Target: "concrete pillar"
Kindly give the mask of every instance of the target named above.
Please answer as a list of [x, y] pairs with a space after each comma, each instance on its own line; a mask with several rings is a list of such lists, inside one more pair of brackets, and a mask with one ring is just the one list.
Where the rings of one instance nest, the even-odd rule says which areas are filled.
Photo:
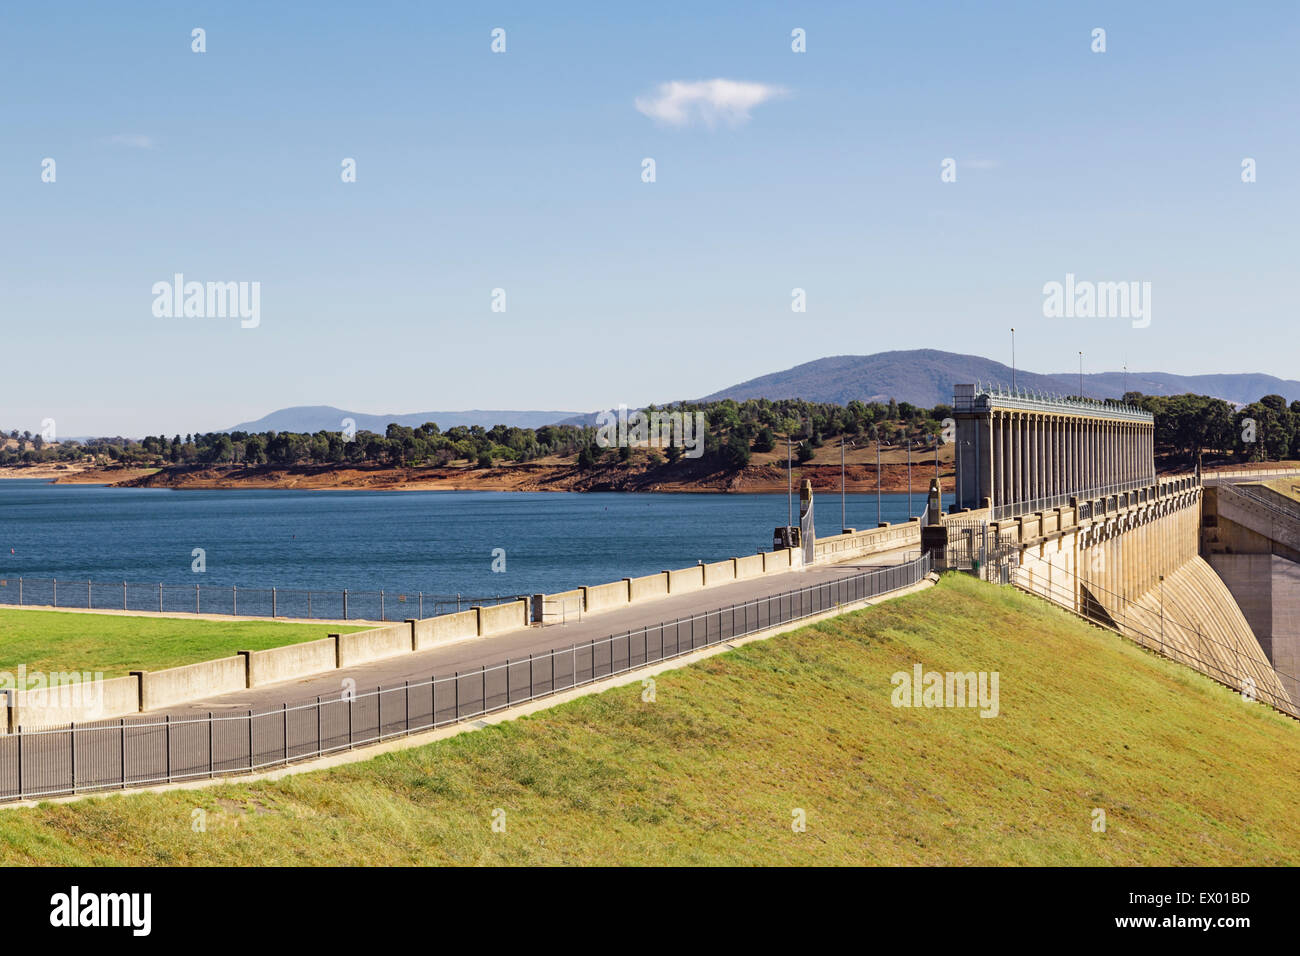
[[1092, 470], [1093, 424], [1092, 420], [1085, 417], [1082, 421], [1083, 440], [1082, 445], [1083, 465], [1082, 480], [1085, 495], [1088, 495], [1092, 482]]
[[1041, 471], [1040, 424], [1040, 416], [1032, 413], [1029, 417], [1030, 449], [1029, 476], [1030, 475], [1029, 494], [1030, 500], [1039, 498]]
[[1027, 421], [1024, 413], [1016, 413], [1016, 464], [1017, 470], [1016, 493], [1016, 504], [1024, 502], [1027, 476], [1026, 462], [1027, 448]]
[[1054, 463], [1053, 472], [1053, 495], [1058, 497], [1061, 493], [1061, 463], [1062, 459], [1060, 443], [1061, 431], [1061, 419], [1059, 415], [1053, 417], [1053, 459]]

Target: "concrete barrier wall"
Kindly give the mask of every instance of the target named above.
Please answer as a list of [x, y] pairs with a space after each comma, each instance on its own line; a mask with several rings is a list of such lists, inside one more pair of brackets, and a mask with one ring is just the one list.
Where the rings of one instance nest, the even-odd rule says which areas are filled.
[[234, 656], [157, 671], [132, 672], [140, 676], [141, 710], [151, 710], [194, 701], [247, 688], [248, 661], [246, 655]]
[[334, 635], [323, 639], [264, 650], [247, 652], [248, 658], [248, 686], [253, 687], [300, 678], [332, 670], [337, 667], [338, 641]]
[[662, 572], [658, 574], [628, 579], [629, 601], [634, 602], [664, 597], [668, 594], [669, 575]]
[[585, 598], [582, 587], [567, 591], [544, 595], [543, 602], [543, 615], [546, 622], [566, 620], [570, 621], [577, 620], [581, 612], [585, 610], [584, 604]]
[[41, 727], [65, 725], [73, 722], [82, 723], [132, 715], [140, 712], [140, 680], [136, 675], [118, 678], [65, 685], [40, 691], [21, 693], [11, 690], [5, 692], [8, 714], [0, 730], [11, 734], [20, 727], [25, 731]]
[[443, 644], [478, 636], [478, 612], [472, 608], [458, 613], [443, 615], [418, 621], [415, 625], [415, 650], [422, 650]]
[[478, 636], [487, 636], [501, 632], [525, 627], [528, 623], [528, 602], [524, 600], [504, 604], [478, 608], [479, 619]]
[[839, 535], [817, 540], [815, 544], [815, 560], [820, 563], [837, 561], [902, 548], [920, 546], [920, 521], [914, 519], [906, 522], [884, 525], [880, 527], [857, 532], [850, 535]]
[[763, 560], [763, 573], [777, 573], [790, 570], [792, 566], [792, 549], [783, 549], [771, 552], [764, 552], [761, 556]]
[[589, 613], [595, 613], [624, 606], [628, 603], [628, 586], [626, 581], [619, 581], [606, 584], [581, 588], [585, 596], [585, 611]]
[[410, 652], [413, 646], [411, 625], [404, 622], [396, 625], [339, 635], [338, 667], [344, 667]]
[[734, 559], [735, 565], [735, 580], [744, 580], [761, 575], [763, 571], [763, 554], [757, 554]]
[[710, 587], [735, 582], [735, 559], [704, 565], [704, 587]]
[[704, 567], [699, 564], [694, 567], [667, 572], [665, 576], [668, 578], [668, 593], [675, 595], [689, 593], [700, 590], [705, 586]]

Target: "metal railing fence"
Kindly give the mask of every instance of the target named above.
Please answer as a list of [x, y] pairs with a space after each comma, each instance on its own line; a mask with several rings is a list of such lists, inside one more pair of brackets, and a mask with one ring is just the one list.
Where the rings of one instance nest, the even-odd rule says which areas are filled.
[[1300, 469], [1242, 469], [1227, 469], [1207, 470], [1203, 472], [1203, 482], [1208, 485], [1212, 485], [1221, 483], [1228, 484], [1243, 482], [1256, 482], [1276, 478], [1300, 476]]
[[520, 600], [524, 595], [477, 596], [416, 591], [276, 588], [201, 585], [176, 585], [21, 577], [0, 578], [0, 605], [84, 609], [107, 609], [165, 614], [186, 613], [257, 617], [379, 621], [420, 619], [467, 609], [475, 605], [491, 605]]
[[917, 584], [932, 570], [928, 554], [909, 562], [756, 599], [465, 672], [291, 705], [267, 711], [191, 718], [158, 715], [33, 730], [20, 728], [0, 740], [0, 800], [8, 801], [150, 785], [253, 772], [461, 722], [578, 687], [640, 667]]
[[1144, 489], [1153, 489], [1157, 486], [1149, 475], [1148, 477], [1121, 482], [1102, 484], [1083, 489], [1047, 496], [1024, 498], [996, 505], [992, 509], [992, 520], [999, 520], [1070, 505], [1071, 498], [1081, 502], [1097, 499], [1108, 499], [1127, 492]]
[[1281, 494], [1270, 490], [1262, 492], [1248, 486], [1232, 484], [1223, 486], [1219, 493], [1226, 492], [1230, 495], [1235, 495], [1248, 500], [1284, 519], [1292, 521], [1300, 521], [1300, 503], [1292, 500]]
[[[1174, 602], [1162, 602], [1157, 608], [1142, 604], [1091, 582], [1077, 580], [1077, 576], [1062, 571], [1071, 583], [1063, 584], [1054, 581], [1045, 586], [1041, 579], [1027, 584], [1028, 568], [1018, 567], [1011, 572], [1011, 583], [1021, 590], [1047, 600], [1108, 629], [1117, 624], [1122, 634], [1135, 642], [1169, 659], [1193, 668], [1219, 683], [1239, 692], [1244, 690], [1243, 682], [1251, 678], [1237, 648], [1206, 633], [1201, 628], [1180, 622], [1176, 616], [1184, 614]], [[1254, 696], [1289, 716], [1300, 719], [1300, 702], [1256, 686], [1251, 688]], [[1084, 601], [1082, 609], [1075, 606], [1075, 583], [1096, 595], [1107, 595], [1119, 609], [1118, 618], [1108, 610], [1096, 608], [1092, 601]], [[1217, 647], [1236, 662], [1236, 672], [1225, 670], [1221, 664], [1205, 655], [1208, 647]], [[1286, 695], [1288, 686], [1300, 686], [1296, 676], [1265, 663], [1278, 677]], [[1160, 621], [1159, 628], [1151, 632], [1131, 616], [1135, 610]], [[1201, 653], [1188, 653], [1181, 645], [1197, 647]]]

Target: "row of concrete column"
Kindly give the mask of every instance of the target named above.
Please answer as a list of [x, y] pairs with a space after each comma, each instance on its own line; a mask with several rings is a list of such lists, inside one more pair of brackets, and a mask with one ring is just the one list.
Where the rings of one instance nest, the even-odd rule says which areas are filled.
[[1154, 481], [1153, 423], [1147, 422], [1033, 411], [993, 410], [987, 421], [988, 441], [979, 443], [992, 451], [989, 464], [994, 506], [1026, 504], [1045, 499], [1102, 494]]

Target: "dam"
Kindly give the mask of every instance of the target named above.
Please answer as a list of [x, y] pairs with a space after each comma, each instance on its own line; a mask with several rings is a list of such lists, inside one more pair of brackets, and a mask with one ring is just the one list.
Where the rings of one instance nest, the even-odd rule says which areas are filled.
[[1227, 482], [1204, 481], [1200, 474], [1157, 477], [1154, 460], [1154, 422], [1151, 414], [1131, 406], [980, 385], [958, 385], [954, 397], [957, 498], [949, 514], [922, 528], [923, 545], [939, 569], [964, 569], [1023, 588], [1193, 668], [1248, 696], [1299, 718], [1295, 662], [1299, 634], [1293, 634], [1287, 594], [1296, 595], [1295, 558], [1300, 558], [1300, 502], [1253, 498]]

